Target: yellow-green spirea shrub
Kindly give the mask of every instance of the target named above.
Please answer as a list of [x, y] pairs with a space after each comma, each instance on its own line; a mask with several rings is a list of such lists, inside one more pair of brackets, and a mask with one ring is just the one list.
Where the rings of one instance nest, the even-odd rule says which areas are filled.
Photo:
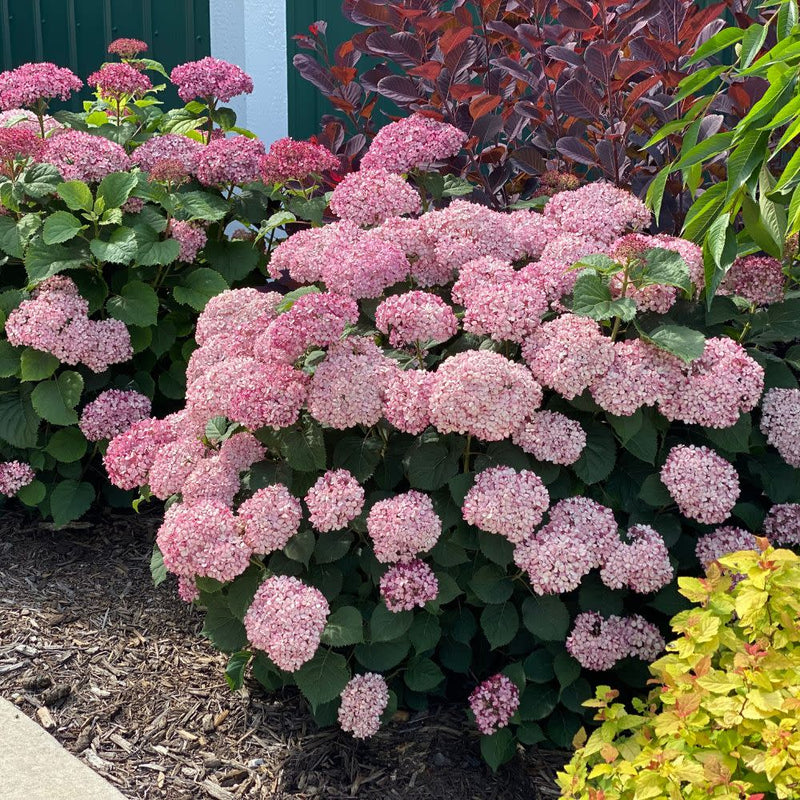
[[653, 798], [692, 800], [703, 798], [765, 800], [800, 797], [800, 558], [790, 551], [769, 548], [761, 552], [742, 552], [723, 558], [710, 568], [706, 578], [680, 578], [680, 591], [697, 606], [676, 615], [671, 624], [678, 637], [668, 645], [668, 654], [649, 667], [657, 684], [646, 701], [633, 702], [638, 713], [630, 713], [623, 704], [613, 702], [618, 693], [605, 686], [598, 689], [596, 699], [585, 703], [598, 709], [596, 719], [602, 723], [583, 744], [558, 779], [563, 798], [579, 800], [646, 800]]

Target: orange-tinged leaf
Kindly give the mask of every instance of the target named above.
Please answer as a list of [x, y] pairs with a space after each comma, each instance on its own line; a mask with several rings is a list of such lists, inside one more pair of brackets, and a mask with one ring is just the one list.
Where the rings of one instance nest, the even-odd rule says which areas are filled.
[[484, 116], [492, 111], [502, 102], [502, 98], [496, 95], [483, 95], [476, 98], [470, 103], [469, 110], [471, 117], [476, 120]]
[[457, 46], [467, 41], [473, 34], [473, 29], [470, 27], [462, 28], [451, 28], [445, 31], [439, 39], [439, 46], [445, 56]]

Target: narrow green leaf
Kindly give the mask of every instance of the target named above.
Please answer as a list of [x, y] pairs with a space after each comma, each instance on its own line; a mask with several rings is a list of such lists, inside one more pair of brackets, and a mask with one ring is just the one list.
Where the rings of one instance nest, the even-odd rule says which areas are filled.
[[687, 62], [687, 66], [696, 63], [733, 45], [743, 39], [745, 33], [742, 29], [734, 27], [725, 27], [701, 45], [695, 52]]

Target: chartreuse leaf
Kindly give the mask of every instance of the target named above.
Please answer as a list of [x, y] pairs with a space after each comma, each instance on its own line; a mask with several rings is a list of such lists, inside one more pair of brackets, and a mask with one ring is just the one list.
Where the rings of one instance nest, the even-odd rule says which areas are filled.
[[723, 219], [721, 214], [726, 202], [727, 185], [724, 180], [708, 189], [693, 203], [687, 214], [682, 233], [684, 237], [695, 242], [700, 242], [714, 222]]
[[95, 498], [95, 491], [91, 484], [74, 480], [65, 480], [58, 483], [50, 495], [50, 505], [51, 515], [56, 526], [61, 527], [81, 517], [90, 507]]
[[673, 164], [671, 163], [661, 169], [656, 175], [648, 187], [645, 199], [645, 203], [653, 212], [656, 225], [659, 221], [664, 194], [669, 175], [673, 170]]
[[701, 46], [697, 48], [692, 56], [686, 63], [687, 66], [694, 64], [719, 52], [724, 49], [733, 45], [740, 41], [744, 37], [745, 33], [742, 29], [734, 27], [726, 27], [704, 42]]

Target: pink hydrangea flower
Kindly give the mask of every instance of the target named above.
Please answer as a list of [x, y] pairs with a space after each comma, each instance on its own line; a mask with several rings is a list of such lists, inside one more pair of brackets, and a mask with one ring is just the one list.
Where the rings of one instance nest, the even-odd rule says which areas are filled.
[[800, 504], [792, 503], [783, 504], [776, 504], [771, 507], [764, 522], [764, 533], [773, 545], [800, 545]]
[[[41, 137], [41, 128], [39, 118], [31, 110], [20, 108], [11, 108], [0, 112], [0, 127], [18, 128], [31, 131]], [[43, 115], [42, 122], [44, 126], [45, 135], [46, 134], [63, 127], [56, 119], [48, 115]]]
[[717, 290], [720, 295], [736, 295], [744, 298], [754, 305], [765, 306], [783, 301], [785, 286], [785, 278], [782, 262], [770, 256], [751, 255], [736, 259]]
[[365, 226], [378, 224], [392, 217], [420, 213], [422, 209], [420, 196], [402, 177], [384, 169], [363, 169], [347, 175], [335, 188], [330, 199], [330, 210], [341, 219]]
[[539, 595], [564, 593], [576, 589], [584, 578], [596, 564], [594, 548], [585, 535], [573, 536], [549, 523], [538, 534], [527, 537], [518, 543], [514, 550], [514, 562], [521, 569], [526, 572], [534, 590]]
[[192, 603], [199, 598], [199, 591], [194, 577], [178, 576], [178, 594], [181, 600], [187, 603]]
[[162, 420], [147, 418], [132, 425], [128, 430], [112, 439], [104, 456], [104, 464], [112, 484], [127, 491], [147, 484], [149, 472], [160, 448], [177, 439], [173, 426], [168, 419]]
[[406, 279], [410, 271], [410, 265], [403, 251], [397, 246], [366, 234], [352, 240], [343, 237], [330, 252], [330, 257], [326, 257], [321, 268], [321, 279], [329, 290], [357, 299], [378, 297], [387, 288]]
[[765, 394], [762, 404], [761, 431], [766, 435], [768, 443], [776, 448], [781, 457], [791, 466], [800, 468], [800, 389], [772, 388]]
[[533, 280], [544, 288], [550, 301], [555, 304], [565, 295], [572, 292], [579, 273], [572, 266], [585, 256], [605, 251], [606, 246], [603, 242], [577, 233], [561, 232], [547, 242], [542, 251], [539, 261], [528, 265], [521, 270], [522, 274]]
[[561, 229], [550, 218], [539, 212], [531, 210], [512, 211], [510, 215], [512, 221], [513, 231], [517, 246], [523, 256], [530, 258], [539, 258], [549, 242], [557, 237]]
[[467, 138], [466, 134], [454, 126], [417, 113], [410, 116], [389, 124], [378, 131], [361, 161], [361, 170], [382, 169], [403, 174], [413, 169], [424, 169], [457, 154], [461, 149]]
[[344, 528], [362, 512], [365, 496], [364, 489], [350, 472], [344, 469], [326, 471], [306, 493], [305, 501], [309, 511], [309, 521], [316, 530], [324, 533]]
[[738, 498], [740, 489], [738, 476], [734, 466], [706, 446], [680, 445], [672, 448], [661, 470], [661, 479], [683, 515], [707, 524], [720, 523], [727, 519]]
[[217, 454], [213, 454], [197, 462], [189, 475], [185, 479], [181, 488], [181, 494], [184, 502], [190, 504], [216, 503], [228, 507], [232, 507], [234, 499], [240, 489], [239, 470], [228, 461], [222, 458]]
[[187, 175], [193, 174], [197, 157], [203, 148], [202, 144], [185, 136], [170, 133], [152, 137], [136, 148], [131, 158], [132, 162], [138, 165], [143, 172], [151, 173], [162, 163], [168, 161], [178, 161], [182, 168], [181, 173]]
[[266, 579], [259, 588], [244, 618], [244, 623], [249, 641], [257, 648], [265, 652], [279, 668], [293, 672], [312, 659], [318, 648], [330, 609], [327, 601], [321, 592], [294, 577], [286, 576], [273, 576]]
[[132, 65], [122, 62], [123, 63], [105, 63], [101, 68], [90, 75], [87, 80], [88, 84], [96, 86], [101, 96], [119, 102], [126, 96], [141, 95], [152, 89], [152, 83], [146, 75]]
[[526, 367], [491, 351], [479, 350], [459, 353], [444, 360], [435, 373], [436, 379], [430, 399], [430, 421], [442, 433], [454, 432], [471, 434], [485, 441], [501, 441], [517, 430], [527, 415], [540, 405], [542, 396], [540, 387]]
[[485, 735], [492, 735], [498, 730], [507, 726], [519, 707], [520, 697], [518, 688], [508, 677], [502, 674], [497, 674], [478, 685], [470, 695], [469, 703], [479, 730]]
[[239, 134], [232, 137], [214, 139], [198, 152], [195, 164], [195, 172], [200, 182], [208, 186], [226, 186], [247, 184], [259, 179], [260, 173], [259, 162], [264, 153], [263, 142]]
[[186, 480], [193, 473], [200, 461], [204, 458], [206, 449], [202, 442], [196, 436], [182, 436], [174, 441], [169, 442], [159, 447], [146, 474], [145, 479], [153, 495], [161, 500], [165, 500], [181, 491]]
[[513, 543], [519, 543], [536, 529], [549, 505], [549, 495], [540, 478], [533, 472], [526, 470], [519, 472], [509, 467], [498, 466], [484, 470], [477, 475], [474, 484], [465, 497], [462, 508], [462, 516], [468, 523], [488, 532], [502, 535]]
[[224, 416], [230, 418], [232, 413], [231, 407], [238, 394], [256, 385], [253, 377], [258, 375], [259, 364], [254, 358], [241, 356], [229, 358], [214, 364], [187, 385], [186, 400], [186, 409], [195, 424], [204, 426], [207, 421], [215, 416]]
[[678, 419], [690, 424], [697, 424], [715, 428], [726, 428], [734, 425], [742, 413], [750, 411], [757, 405], [764, 388], [764, 370], [745, 350], [739, 343], [727, 337], [707, 338], [702, 356], [683, 368], [681, 375], [676, 375], [673, 384], [667, 386], [659, 398], [658, 409], [669, 420]]
[[273, 142], [267, 154], [261, 158], [260, 164], [262, 180], [266, 183], [285, 183], [291, 181], [303, 182], [310, 176], [339, 168], [340, 160], [323, 145], [307, 141], [296, 141], [289, 137], [284, 137]]
[[674, 572], [664, 540], [656, 530], [646, 525], [634, 525], [627, 532], [628, 543], [620, 541], [606, 553], [600, 574], [604, 583], [611, 588], [618, 589], [626, 586], [638, 593], [647, 593], [654, 592], [666, 585], [674, 578]]
[[35, 107], [41, 102], [46, 103], [52, 99], [68, 100], [73, 91], [79, 90], [83, 85], [82, 81], [69, 69], [57, 66], [50, 62], [39, 62], [35, 63], [26, 63], [13, 70], [0, 73], [0, 109], [14, 109], [20, 107]]
[[595, 612], [584, 612], [577, 617], [572, 631], [566, 641], [566, 649], [586, 670], [605, 671], [610, 669], [619, 661], [630, 656], [636, 656], [648, 661], [654, 660], [665, 647], [665, 642], [657, 628], [639, 615], [635, 615], [625, 618], [613, 615], [605, 619]]
[[199, 251], [204, 247], [207, 241], [207, 235], [205, 229], [198, 223], [176, 220], [172, 220], [170, 228], [171, 237], [180, 243], [180, 248], [178, 260], [187, 263], [193, 263], [195, 260]]
[[137, 391], [124, 391], [112, 389], [101, 393], [96, 399], [85, 406], [80, 417], [79, 426], [87, 440], [95, 442], [104, 439], [111, 439], [127, 430], [135, 423], [150, 416], [151, 410], [151, 402], [149, 398]]
[[402, 294], [392, 296], [381, 302], [376, 311], [375, 318], [376, 327], [384, 334], [388, 334], [390, 344], [394, 347], [416, 344], [420, 346], [428, 343], [439, 344], [449, 339], [458, 332], [458, 320], [450, 307], [439, 296], [423, 291], [410, 291]]
[[170, 74], [170, 79], [178, 88], [178, 94], [185, 103], [195, 99], [200, 99], [206, 102], [227, 102], [237, 95], [253, 93], [253, 82], [250, 76], [239, 67], [226, 61], [208, 56], [196, 61], [188, 62], [175, 67]]
[[24, 128], [0, 128], [0, 174], [13, 180], [26, 167], [31, 159], [35, 159], [41, 154], [45, 142], [34, 131]]
[[385, 679], [377, 673], [366, 673], [352, 677], [341, 694], [341, 702], [338, 713], [338, 720], [342, 730], [351, 733], [356, 739], [365, 739], [374, 735], [380, 729], [380, 718], [388, 706], [389, 700], [389, 692]]
[[695, 550], [698, 559], [704, 568], [708, 568], [713, 562], [732, 553], [743, 550], [758, 550], [755, 534], [744, 529], [733, 526], [722, 526], [709, 533], [705, 534], [698, 539]]
[[435, 546], [442, 532], [442, 524], [434, 509], [430, 497], [418, 491], [412, 490], [389, 499], [378, 501], [372, 508], [367, 519], [367, 531], [373, 543], [376, 557], [381, 563], [391, 563], [399, 561], [411, 561], [418, 553], [426, 552]]
[[358, 425], [372, 426], [379, 421], [383, 412], [383, 387], [391, 368], [389, 361], [373, 343], [367, 340], [361, 348], [351, 336], [341, 345], [330, 349], [327, 358], [317, 366], [310, 384], [307, 400], [307, 407], [312, 416], [324, 425], [341, 430]]
[[322, 281], [323, 269], [333, 255], [340, 256], [339, 247], [346, 242], [352, 244], [363, 236], [364, 232], [354, 224], [347, 222], [335, 222], [321, 227], [300, 230], [278, 244], [271, 254], [268, 269], [270, 276], [277, 280], [285, 273], [293, 280], [304, 285]]
[[229, 334], [245, 339], [255, 339], [259, 334], [264, 332], [269, 324], [277, 315], [276, 307], [284, 299], [278, 292], [262, 292], [252, 287], [233, 290], [227, 290], [209, 300], [198, 319], [195, 335], [196, 340], [201, 347], [209, 338], [222, 334]]
[[308, 394], [309, 376], [287, 364], [279, 362], [253, 364], [250, 368], [247, 382], [234, 392], [227, 407], [229, 417], [253, 430], [265, 427], [270, 427], [276, 429], [292, 425], [297, 419]]
[[251, 550], [241, 537], [240, 525], [229, 508], [218, 502], [205, 502], [194, 504], [174, 504], [166, 512], [156, 540], [164, 558], [164, 563], [168, 570], [178, 575], [186, 577], [201, 576], [227, 582], [235, 578], [248, 568]]
[[590, 388], [593, 399], [605, 410], [617, 416], [630, 416], [640, 407], [656, 404], [661, 398], [666, 398], [678, 383], [683, 381], [684, 364], [677, 357], [639, 339], [613, 342], [613, 359], [607, 370], [593, 379]]
[[110, 54], [115, 54], [124, 59], [129, 59], [134, 57], [141, 53], [147, 52], [148, 46], [146, 42], [133, 38], [127, 38], [124, 37], [113, 40], [108, 46], [107, 51]]
[[617, 532], [618, 527], [612, 510], [589, 498], [578, 496], [560, 500], [550, 508], [549, 522], [542, 532], [546, 530], [563, 534], [574, 541], [581, 540], [591, 553], [593, 566], [601, 566], [607, 553], [616, 546], [619, 540]]
[[521, 426], [512, 435], [512, 441], [538, 460], [564, 465], [572, 464], [579, 459], [587, 441], [586, 434], [580, 423], [559, 412], [547, 411], [539, 411], [531, 413]]
[[131, 167], [129, 156], [120, 145], [101, 136], [77, 130], [57, 131], [47, 139], [41, 160], [56, 167], [65, 180], [79, 180], [89, 183], [98, 182], [111, 173], [126, 171]]
[[347, 326], [355, 324], [358, 319], [358, 306], [351, 298], [330, 292], [319, 293], [315, 292], [300, 296], [289, 310], [280, 315], [268, 325], [263, 335], [256, 340], [254, 351], [257, 357], [268, 362], [281, 361], [293, 365], [310, 347], [321, 348], [336, 344], [343, 336]]
[[430, 424], [429, 406], [431, 397], [436, 381], [435, 374], [421, 369], [404, 370], [397, 369], [389, 371], [385, 387], [383, 412], [387, 421], [404, 433], [418, 434], [425, 430]]
[[603, 241], [610, 241], [629, 229], [642, 229], [651, 223], [651, 211], [634, 195], [605, 182], [592, 182], [572, 191], [561, 192], [552, 197], [545, 207], [544, 213], [564, 231]]
[[238, 519], [244, 523], [243, 539], [256, 555], [263, 555], [278, 550], [282, 550], [299, 529], [302, 518], [302, 509], [300, 503], [283, 484], [278, 483], [258, 490], [241, 505], [237, 513]]
[[568, 399], [578, 396], [600, 375], [606, 372], [613, 362], [614, 354], [614, 343], [602, 333], [597, 322], [585, 317], [579, 317], [572, 314], [565, 314], [539, 326], [523, 343], [522, 353], [536, 379]]
[[452, 280], [454, 269], [453, 265], [440, 263], [436, 256], [436, 241], [427, 228], [426, 221], [429, 213], [419, 218], [394, 217], [387, 220], [379, 226], [369, 230], [366, 235], [390, 244], [402, 250], [410, 264], [411, 275], [416, 285], [425, 288], [447, 284]]
[[35, 476], [33, 469], [29, 465], [17, 460], [0, 462], [0, 494], [10, 497], [16, 495], [19, 490], [30, 484], [34, 480]]
[[423, 607], [427, 602], [435, 600], [438, 595], [439, 587], [438, 581], [431, 567], [417, 558], [410, 561], [394, 564], [382, 577], [380, 581], [380, 592], [389, 610], [396, 613], [405, 610], [412, 610], [416, 607]]

